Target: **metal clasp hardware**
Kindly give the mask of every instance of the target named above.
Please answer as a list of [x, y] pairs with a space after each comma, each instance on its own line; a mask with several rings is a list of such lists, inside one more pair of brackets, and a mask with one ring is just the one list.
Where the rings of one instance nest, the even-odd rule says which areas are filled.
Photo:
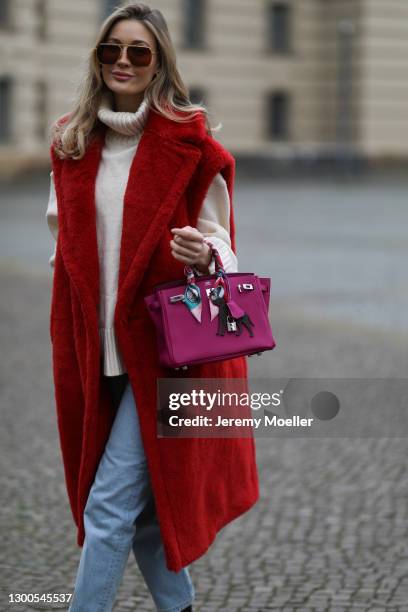
[[184, 299], [184, 294], [177, 294], [179, 295], [170, 296], [169, 301], [171, 302], [169, 303], [174, 303], [185, 300]]
[[244, 291], [249, 291], [254, 290], [253, 284], [249, 283], [245, 283], [241, 284], [238, 284], [238, 289], [241, 294]]

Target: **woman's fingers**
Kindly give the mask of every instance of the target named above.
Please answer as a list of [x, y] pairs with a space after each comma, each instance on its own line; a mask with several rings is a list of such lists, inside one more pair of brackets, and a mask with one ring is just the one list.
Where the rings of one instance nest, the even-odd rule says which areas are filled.
[[182, 255], [190, 255], [193, 257], [202, 253], [203, 243], [203, 236], [197, 229], [190, 226], [186, 226], [182, 228], [174, 228], [171, 230], [174, 237], [170, 244], [175, 251]]
[[187, 264], [192, 265], [196, 264], [199, 265], [204, 255], [204, 237], [197, 229], [190, 226], [185, 226], [182, 228], [172, 228], [171, 231], [174, 237], [170, 242], [170, 246], [172, 250], [172, 255], [177, 259]]
[[174, 228], [171, 230], [173, 234], [175, 239], [177, 238], [177, 242], [185, 246], [190, 243], [202, 244], [204, 237], [197, 229], [190, 226], [186, 226], [182, 228]]
[[178, 243], [171, 239], [170, 244], [173, 251], [178, 254], [187, 257], [193, 258], [197, 258], [201, 254], [202, 250], [202, 245], [190, 244], [188, 246], [184, 246]]
[[203, 243], [180, 238], [176, 236], [171, 242], [172, 247], [181, 249], [181, 253], [183, 248], [189, 251], [193, 254], [197, 254], [201, 252]]
[[186, 257], [172, 251], [172, 254], [175, 259], [190, 266], [195, 264], [196, 262], [191, 260], [191, 257]]

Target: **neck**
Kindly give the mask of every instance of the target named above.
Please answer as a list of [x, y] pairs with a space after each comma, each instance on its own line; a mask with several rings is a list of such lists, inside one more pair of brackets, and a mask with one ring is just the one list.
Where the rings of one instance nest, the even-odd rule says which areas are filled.
[[114, 94], [114, 110], [117, 112], [129, 112], [133, 113], [137, 111], [144, 98], [144, 92], [130, 96], [128, 95]]

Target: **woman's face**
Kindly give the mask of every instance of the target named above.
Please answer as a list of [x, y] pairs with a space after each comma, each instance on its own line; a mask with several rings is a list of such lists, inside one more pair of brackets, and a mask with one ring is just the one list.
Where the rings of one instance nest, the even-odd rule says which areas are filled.
[[[145, 67], [140, 67], [132, 65], [127, 56], [127, 49], [122, 49], [122, 53], [114, 65], [101, 65], [102, 76], [106, 85], [113, 93], [117, 110], [123, 110], [134, 111], [143, 99], [144, 91], [154, 76], [159, 67], [156, 41], [154, 36], [142, 22], [132, 19], [124, 19], [115, 24], [104, 42], [113, 42], [136, 45], [149, 46], [154, 53], [150, 65]], [[119, 73], [129, 76], [121, 77]]]

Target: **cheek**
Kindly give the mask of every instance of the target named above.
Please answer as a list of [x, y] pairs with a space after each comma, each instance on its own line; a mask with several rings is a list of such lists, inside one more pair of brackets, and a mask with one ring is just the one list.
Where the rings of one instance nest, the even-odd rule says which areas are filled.
[[108, 67], [104, 66], [103, 65], [101, 72], [102, 77], [104, 81], [106, 81], [112, 78], [110, 75], [110, 71]]
[[138, 79], [143, 82], [147, 84], [151, 81], [154, 75], [155, 71], [155, 69], [149, 67], [149, 68], [142, 71], [138, 73]]

